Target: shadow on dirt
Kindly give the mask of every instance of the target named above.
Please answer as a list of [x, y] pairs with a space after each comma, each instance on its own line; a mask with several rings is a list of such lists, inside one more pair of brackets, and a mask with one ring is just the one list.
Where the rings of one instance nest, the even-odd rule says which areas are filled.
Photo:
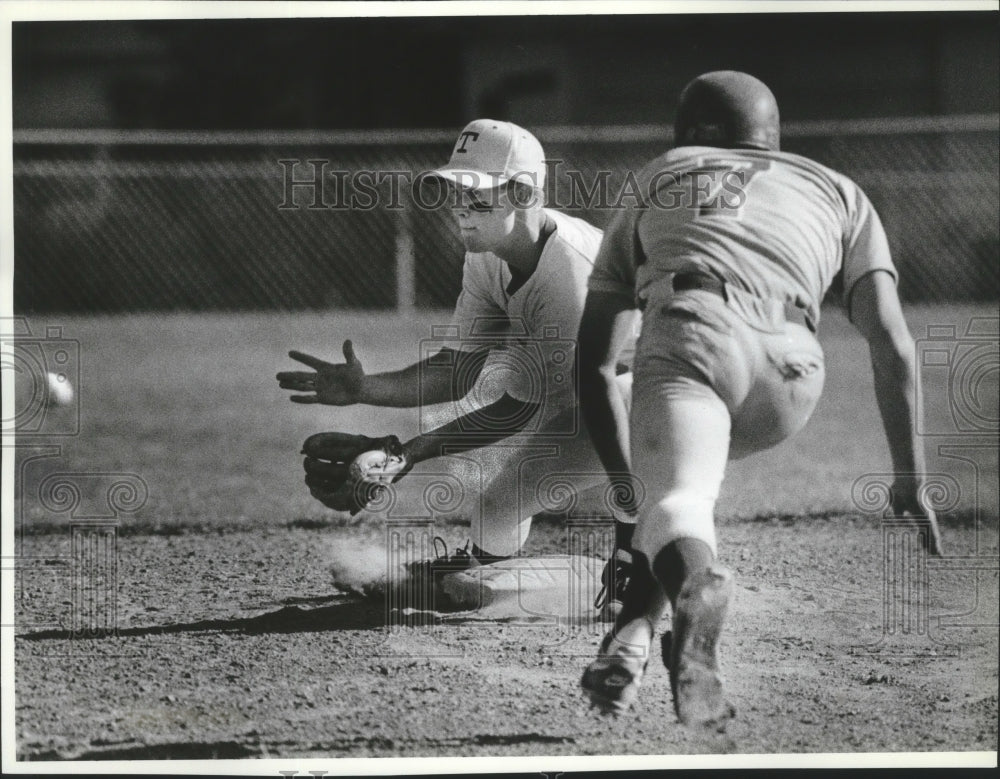
[[[210, 619], [184, 623], [123, 628], [112, 631], [90, 631], [76, 632], [64, 629], [49, 629], [23, 634], [17, 638], [37, 641], [139, 636], [214, 631], [226, 632], [237, 631], [249, 634], [316, 632], [336, 630], [378, 630], [400, 622], [390, 623], [384, 602], [372, 599], [354, 599], [329, 605], [305, 607], [296, 603], [276, 610], [246, 618]], [[296, 599], [299, 603], [306, 601], [328, 601], [332, 598]]]
[[265, 756], [260, 749], [233, 741], [219, 742], [190, 742], [155, 744], [141, 744], [101, 747], [72, 754], [64, 754], [57, 751], [43, 751], [21, 758], [27, 761], [67, 760], [178, 760], [217, 759], [236, 759], [260, 757]]
[[130, 742], [110, 743], [92, 742], [92, 748], [69, 753], [52, 750], [41, 751], [22, 757], [24, 761], [65, 760], [175, 760], [267, 758], [275, 751], [290, 750], [294, 753], [327, 754], [336, 756], [355, 754], [359, 749], [364, 754], [398, 754], [399, 750], [423, 752], [430, 750], [465, 748], [471, 746], [497, 746], [506, 747], [537, 744], [572, 745], [578, 743], [574, 736], [529, 733], [479, 734], [463, 737], [423, 738], [389, 738], [382, 736], [358, 736], [315, 743], [275, 740], [263, 744], [253, 740], [246, 741], [230, 740], [214, 742], [178, 742], [147, 744]]
[[[183, 623], [122, 628], [108, 631], [88, 631], [76, 632], [61, 628], [40, 630], [19, 635], [18, 639], [33, 641], [101, 639], [183, 633], [212, 632], [241, 632], [245, 634], [301, 633], [343, 630], [374, 631], [401, 628], [424, 628], [436, 625], [477, 625], [492, 623], [559, 626], [561, 620], [555, 615], [541, 615], [525, 613], [497, 614], [487, 609], [475, 610], [395, 608], [390, 611], [382, 599], [357, 597], [346, 602], [328, 603], [335, 597], [289, 598], [283, 608], [246, 618], [209, 619]], [[329, 605], [299, 605], [325, 603]]]

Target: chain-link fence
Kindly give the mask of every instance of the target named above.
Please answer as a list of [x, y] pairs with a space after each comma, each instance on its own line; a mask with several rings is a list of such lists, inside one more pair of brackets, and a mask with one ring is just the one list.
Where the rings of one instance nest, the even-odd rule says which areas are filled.
[[[336, 308], [451, 307], [460, 286], [462, 251], [448, 206], [412, 187], [419, 174], [447, 161], [455, 132], [207, 134], [23, 131], [14, 136], [15, 305], [18, 311], [122, 311], [159, 309]], [[784, 127], [783, 149], [815, 159], [851, 176], [865, 189], [882, 215], [901, 276], [901, 293], [907, 301], [996, 300], [1000, 291], [998, 174], [1000, 151], [997, 115], [869, 122], [804, 123]], [[669, 134], [661, 127], [551, 128], [538, 130], [550, 162], [549, 203], [561, 207], [575, 200], [575, 213], [603, 227], [611, 216], [597, 189], [620, 194], [628, 191], [627, 175], [669, 146]]]

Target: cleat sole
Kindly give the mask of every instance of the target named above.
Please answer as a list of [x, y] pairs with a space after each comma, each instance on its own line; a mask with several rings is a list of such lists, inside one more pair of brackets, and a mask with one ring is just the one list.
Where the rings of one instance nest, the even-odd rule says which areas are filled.
[[725, 617], [734, 589], [733, 575], [722, 566], [714, 565], [687, 583], [678, 597], [671, 640], [665, 634], [663, 639], [664, 659], [669, 671], [677, 716], [684, 725], [691, 727], [723, 726], [735, 713], [735, 709], [726, 701], [718, 654], [718, 645]]

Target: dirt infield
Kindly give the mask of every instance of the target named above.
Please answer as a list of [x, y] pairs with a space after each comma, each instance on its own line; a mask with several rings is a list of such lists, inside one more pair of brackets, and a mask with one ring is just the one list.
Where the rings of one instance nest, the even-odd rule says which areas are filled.
[[[998, 626], [996, 441], [956, 429], [945, 405], [931, 403], [927, 438], [930, 466], [955, 495], [941, 516], [948, 556], [939, 562], [895, 555], [905, 546], [864, 507], [857, 480], [887, 471], [888, 457], [872, 395], [867, 349], [840, 316], [828, 315], [822, 334], [830, 375], [824, 398], [806, 432], [771, 453], [731, 465], [719, 511], [720, 558], [737, 574], [737, 592], [723, 646], [728, 691], [739, 713], [726, 734], [707, 738], [689, 734], [675, 724], [667, 676], [656, 650], [635, 711], [615, 721], [589, 712], [577, 684], [600, 639], [600, 626], [571, 629], [545, 621], [465, 622], [387, 629], [384, 603], [361, 601], [333, 585], [329, 566], [339, 547], [359, 541], [378, 557], [385, 543], [381, 525], [339, 520], [310, 499], [300, 482], [298, 444], [319, 428], [410, 435], [421, 422], [414, 412], [292, 407], [277, 389], [272, 374], [285, 367], [288, 347], [335, 356], [340, 338], [351, 336], [367, 369], [385, 369], [410, 358], [403, 336], [436, 321], [431, 315], [376, 331], [362, 314], [351, 316], [128, 317], [62, 320], [63, 336], [80, 341], [79, 407], [77, 435], [20, 438], [13, 528], [17, 561], [14, 640], [17, 756], [21, 760], [303, 757], [351, 757], [993, 751], [997, 749]], [[72, 525], [102, 517], [114, 530], [116, 636], [74, 639], [69, 633], [83, 606], [101, 611], [76, 590]], [[996, 312], [971, 308], [910, 311], [914, 333], [926, 333], [928, 324], [953, 323], [961, 334], [970, 318]], [[537, 520], [527, 553], [566, 552], [563, 523]], [[451, 545], [464, 540], [460, 513], [439, 519], [437, 530]], [[61, 479], [77, 485], [76, 497], [56, 489]]]
[[[931, 613], [960, 615], [957, 626], [895, 642], [884, 640], [878, 526], [862, 519], [809, 517], [725, 523], [721, 555], [737, 572], [739, 586], [724, 644], [725, 672], [738, 715], [726, 735], [703, 740], [675, 725], [667, 676], [656, 652], [635, 712], [613, 722], [589, 712], [576, 684], [599, 639], [596, 634], [539, 624], [489, 623], [386, 629], [384, 608], [339, 595], [316, 552], [345, 529], [123, 538], [118, 638], [70, 640], [59, 630], [23, 628], [17, 644], [19, 757], [104, 759], [245, 757], [430, 756], [989, 750], [997, 749], [997, 640], [994, 625], [997, 613], [995, 574], [978, 573], [980, 594], [991, 601], [976, 604], [977, 572], [939, 570], [930, 576]], [[69, 551], [63, 537], [28, 538], [24, 551], [37, 562], [23, 571], [29, 604], [47, 604], [51, 620], [67, 622], [56, 575]], [[562, 527], [550, 522], [535, 529], [534, 550], [555, 551], [562, 547]], [[949, 529], [949, 541], [969, 544], [974, 530], [967, 524]], [[980, 540], [982, 551], [997, 554], [996, 527]]]

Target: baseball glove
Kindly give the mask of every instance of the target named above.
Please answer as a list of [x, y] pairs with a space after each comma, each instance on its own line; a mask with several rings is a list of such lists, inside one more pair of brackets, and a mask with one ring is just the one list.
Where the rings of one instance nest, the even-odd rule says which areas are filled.
[[331, 432], [311, 435], [303, 445], [305, 480], [312, 496], [331, 509], [349, 512], [352, 516], [362, 510], [383, 493], [389, 485], [403, 477], [412, 467], [412, 458], [395, 435], [376, 438], [345, 433]]

